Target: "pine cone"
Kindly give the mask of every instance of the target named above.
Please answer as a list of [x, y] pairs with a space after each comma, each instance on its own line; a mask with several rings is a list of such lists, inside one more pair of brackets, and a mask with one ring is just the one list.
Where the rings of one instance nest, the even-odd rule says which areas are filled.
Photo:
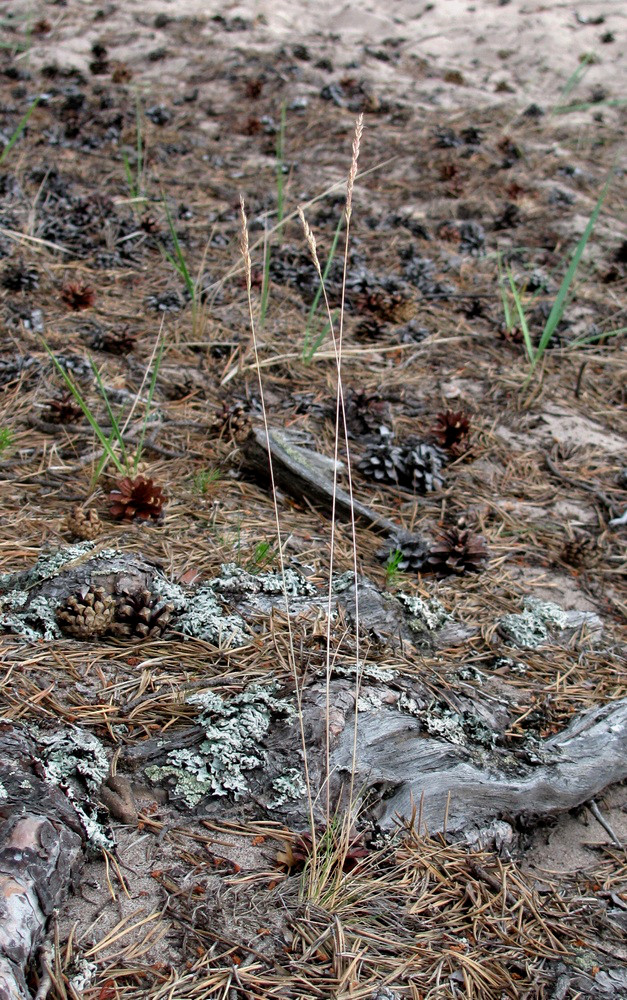
[[83, 510], [83, 508], [76, 506], [71, 513], [66, 516], [64, 523], [65, 530], [75, 537], [84, 540], [92, 540], [99, 536], [103, 529], [103, 525], [97, 513], [94, 509]]
[[115, 608], [115, 600], [101, 587], [90, 587], [86, 585], [75, 594], [69, 597], [65, 604], [57, 612], [57, 619], [63, 631], [77, 639], [89, 639], [101, 636], [107, 631], [113, 619]]
[[419, 572], [423, 570], [429, 550], [428, 545], [424, 538], [419, 535], [408, 532], [400, 532], [391, 538], [387, 544], [376, 555], [387, 564], [396, 552], [400, 552], [401, 557], [394, 567], [400, 571], [411, 572]]
[[454, 411], [448, 410], [438, 414], [430, 432], [442, 447], [456, 454], [460, 454], [465, 450], [466, 442], [470, 427], [470, 418], [462, 411]]
[[116, 488], [109, 493], [110, 506], [110, 512], [113, 518], [123, 521], [142, 520], [153, 520], [157, 521], [161, 519], [163, 507], [168, 498], [164, 496], [160, 487], [155, 485], [152, 479], [147, 479], [142, 476], [138, 476], [132, 479], [127, 476], [116, 483]]
[[345, 402], [345, 407], [347, 426], [349, 431], [356, 436], [370, 433], [378, 429], [389, 420], [389, 405], [376, 393], [368, 393], [364, 391], [354, 391], [350, 390], [346, 393]]
[[60, 424], [76, 423], [83, 415], [81, 408], [77, 405], [71, 393], [66, 392], [57, 399], [53, 399], [49, 400], [43, 404], [42, 413], [43, 419], [49, 423]]
[[109, 631], [111, 635], [119, 639], [132, 640], [141, 640], [158, 637], [165, 631], [169, 623], [174, 606], [145, 589], [134, 592], [125, 591], [120, 597], [116, 606], [114, 620]]
[[250, 432], [252, 424], [242, 402], [237, 401], [231, 405], [224, 403], [212, 422], [211, 428], [220, 438], [225, 437], [232, 440], [239, 441], [244, 440]]
[[131, 352], [136, 345], [138, 336], [137, 333], [130, 331], [127, 326], [120, 329], [106, 329], [97, 325], [86, 337], [91, 348], [95, 350], [99, 350], [107, 352], [114, 355], [122, 356]]
[[374, 341], [382, 339], [387, 332], [388, 327], [387, 324], [375, 318], [366, 318], [359, 322], [355, 328], [354, 333], [355, 337], [359, 340], [366, 341]]
[[18, 260], [15, 264], [9, 264], [5, 269], [2, 275], [1, 282], [4, 287], [11, 291], [31, 291], [37, 289], [39, 282], [39, 275], [36, 269], [25, 265], [22, 260]]
[[460, 575], [466, 572], [479, 572], [488, 555], [485, 539], [479, 535], [475, 535], [467, 529], [454, 527], [441, 533], [429, 550], [425, 564], [424, 569], [444, 575], [456, 574]]
[[78, 311], [92, 307], [94, 305], [96, 296], [94, 289], [87, 285], [82, 283], [69, 283], [62, 288], [61, 297], [62, 301], [73, 311]]
[[447, 458], [440, 449], [425, 442], [419, 442], [406, 450], [403, 457], [405, 469], [405, 485], [415, 492], [422, 494], [440, 489], [443, 484], [442, 468]]
[[386, 440], [371, 446], [364, 455], [358, 464], [358, 469], [366, 476], [379, 482], [389, 483], [401, 486], [406, 480], [407, 473], [404, 461], [404, 449]]

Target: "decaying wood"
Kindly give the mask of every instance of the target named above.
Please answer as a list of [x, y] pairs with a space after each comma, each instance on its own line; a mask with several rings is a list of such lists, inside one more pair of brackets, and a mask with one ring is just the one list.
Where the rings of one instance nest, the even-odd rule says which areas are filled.
[[25, 731], [3, 723], [0, 727], [0, 1000], [30, 1000], [31, 994], [26, 979], [27, 969], [35, 960], [45, 937], [47, 922], [53, 911], [64, 902], [80, 869], [83, 855], [83, 837], [79, 820], [64, 794], [43, 779], [35, 745]]
[[[364, 790], [366, 798], [378, 799], [372, 810], [383, 826], [392, 826], [397, 816], [407, 816], [419, 805], [424, 823], [431, 833], [446, 829], [455, 834], [471, 833], [487, 826], [493, 819], [513, 819], [520, 816], [545, 817], [574, 808], [598, 794], [602, 789], [627, 778], [627, 698], [578, 714], [566, 729], [535, 747], [533, 763], [525, 753], [466, 745], [459, 745], [429, 736], [421, 720], [385, 706], [362, 715], [358, 734], [355, 786]], [[332, 765], [339, 774], [348, 772], [352, 765], [352, 727], [347, 725], [332, 756]]]
[[[332, 472], [334, 462], [312, 450], [300, 447], [291, 442], [287, 434], [277, 428], [269, 428], [268, 440], [272, 457], [273, 472], [276, 485], [297, 498], [330, 511], [335, 498], [335, 511], [350, 519], [352, 510], [355, 516], [393, 536], [399, 532], [399, 526], [390, 520], [378, 514], [354, 498], [338, 486], [334, 486]], [[264, 479], [268, 479], [268, 446], [265, 429], [255, 427], [242, 446], [245, 462], [254, 473]]]

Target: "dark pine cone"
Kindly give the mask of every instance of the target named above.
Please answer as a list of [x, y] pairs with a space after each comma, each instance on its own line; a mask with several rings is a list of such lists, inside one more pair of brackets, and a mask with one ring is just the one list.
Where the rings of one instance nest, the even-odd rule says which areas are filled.
[[[406, 572], [421, 572], [424, 568], [429, 549], [426, 540], [418, 534], [407, 532], [400, 532], [393, 537], [389, 541], [377, 554], [380, 559], [387, 563], [394, 559], [395, 569]], [[398, 562], [393, 558], [398, 551], [401, 555]]]
[[86, 585], [75, 594], [69, 597], [65, 604], [57, 612], [57, 619], [63, 631], [75, 638], [87, 640], [101, 636], [107, 631], [113, 619], [115, 608], [115, 600], [100, 587], [90, 587]]
[[356, 436], [370, 433], [377, 430], [389, 420], [389, 405], [376, 393], [370, 393], [363, 391], [355, 391], [349, 390], [345, 396], [345, 407], [347, 426], [350, 433]]
[[137, 334], [125, 327], [118, 329], [107, 329], [101, 326], [97, 326], [85, 334], [85, 338], [92, 349], [104, 351], [115, 355], [122, 356], [131, 352], [137, 343]]
[[485, 539], [479, 535], [475, 535], [467, 529], [454, 527], [442, 532], [431, 547], [428, 553], [424, 569], [444, 575], [461, 574], [468, 572], [479, 572], [488, 555]]
[[163, 634], [170, 621], [174, 606], [145, 589], [134, 592], [124, 592], [119, 598], [115, 612], [115, 616], [109, 632], [114, 637], [126, 640], [143, 640], [149, 638], [155, 638]]
[[96, 296], [94, 289], [87, 285], [82, 283], [69, 283], [62, 288], [61, 295], [62, 300], [72, 311], [78, 311], [92, 307], [94, 305]]
[[42, 413], [43, 419], [50, 423], [61, 424], [68, 424], [77, 422], [83, 416], [82, 411], [75, 401], [71, 393], [66, 392], [57, 399], [53, 399], [49, 400], [43, 404]]
[[425, 442], [419, 442], [407, 448], [403, 456], [406, 473], [406, 481], [404, 485], [416, 492], [422, 494], [440, 489], [443, 484], [442, 468], [447, 458], [440, 449]]
[[354, 335], [356, 339], [363, 341], [375, 341], [383, 339], [388, 329], [388, 325], [384, 322], [372, 317], [361, 320], [354, 329]]
[[133, 479], [127, 476], [116, 483], [116, 488], [109, 493], [110, 511], [113, 518], [123, 521], [142, 520], [152, 520], [159, 521], [162, 517], [163, 507], [168, 499], [162, 492], [161, 487], [155, 485], [152, 479], [147, 479], [142, 476], [138, 476]]
[[359, 462], [357, 467], [364, 475], [379, 482], [401, 485], [405, 483], [407, 474], [404, 459], [404, 449], [387, 441], [383, 441], [370, 447]]
[[462, 411], [454, 411], [448, 410], [438, 414], [430, 432], [435, 438], [440, 446], [456, 454], [460, 454], [464, 450], [470, 427], [470, 418]]
[[11, 291], [31, 291], [37, 288], [39, 283], [39, 275], [36, 269], [26, 266], [21, 260], [16, 263], [8, 265], [3, 272], [1, 281], [3, 286]]
[[247, 437], [251, 429], [251, 422], [242, 402], [237, 401], [231, 404], [224, 403], [216, 415], [210, 428], [221, 438], [225, 437], [236, 441], [240, 441]]

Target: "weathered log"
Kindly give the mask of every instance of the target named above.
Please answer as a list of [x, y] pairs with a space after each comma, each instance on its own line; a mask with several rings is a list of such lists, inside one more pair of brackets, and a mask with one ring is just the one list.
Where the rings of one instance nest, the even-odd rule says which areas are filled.
[[54, 910], [64, 902], [79, 871], [83, 855], [83, 834], [78, 816], [61, 790], [44, 779], [35, 743], [24, 731], [7, 723], [0, 726], [0, 1000], [30, 1000], [31, 996], [26, 977], [28, 967], [36, 960], [38, 951], [45, 939], [47, 921]]
[[276, 485], [297, 498], [330, 511], [335, 501], [335, 512], [349, 518], [353, 515], [376, 528], [380, 528], [393, 537], [399, 532], [399, 526], [355, 499], [333, 482], [333, 461], [309, 448], [305, 449], [293, 443], [285, 432], [276, 428], [270, 428], [267, 439], [264, 428], [254, 428], [242, 446], [245, 463], [258, 476], [267, 479], [269, 474], [268, 442], [272, 458], [274, 478]]
[[[561, 732], [536, 746], [532, 756], [497, 748], [484, 748], [471, 744], [459, 745], [430, 736], [421, 720], [386, 706], [360, 716], [354, 783], [372, 803], [370, 811], [384, 827], [393, 825], [397, 816], [410, 816], [414, 807], [420, 806], [423, 821], [431, 833], [446, 829], [453, 834], [471, 834], [498, 818], [508, 820], [520, 817], [546, 817], [577, 807], [610, 785], [627, 779], [627, 698], [582, 712]], [[339, 774], [349, 772], [352, 766], [352, 727], [347, 725], [332, 755], [332, 765]]]

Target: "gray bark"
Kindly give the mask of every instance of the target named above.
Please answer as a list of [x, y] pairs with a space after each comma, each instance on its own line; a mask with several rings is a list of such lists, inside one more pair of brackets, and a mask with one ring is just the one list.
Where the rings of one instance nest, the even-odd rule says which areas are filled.
[[31, 996], [26, 977], [28, 967], [36, 960], [38, 951], [45, 938], [47, 921], [54, 910], [64, 902], [79, 870], [83, 854], [83, 838], [78, 818], [63, 793], [43, 780], [36, 746], [24, 731], [5, 723], [0, 728], [0, 1000], [30, 1000]]

